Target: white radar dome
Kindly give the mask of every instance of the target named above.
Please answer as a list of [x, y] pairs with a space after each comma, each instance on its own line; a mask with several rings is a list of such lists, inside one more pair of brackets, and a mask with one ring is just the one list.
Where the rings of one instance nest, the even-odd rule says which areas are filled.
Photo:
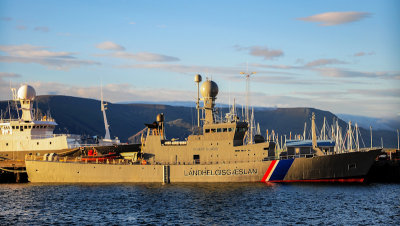
[[218, 88], [217, 84], [213, 81], [207, 80], [201, 85], [201, 89], [200, 89], [202, 97], [208, 97], [215, 98], [217, 96], [218, 92]]
[[33, 101], [35, 99], [36, 95], [35, 89], [32, 86], [28, 85], [22, 85], [18, 90], [18, 98], [21, 99], [27, 100], [31, 100]]

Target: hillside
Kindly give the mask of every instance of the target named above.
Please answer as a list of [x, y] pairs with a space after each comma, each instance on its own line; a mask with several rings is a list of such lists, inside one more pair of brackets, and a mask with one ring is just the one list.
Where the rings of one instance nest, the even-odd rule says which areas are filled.
[[[168, 138], [178, 138], [182, 139], [191, 133], [191, 126], [196, 124], [196, 111], [194, 108], [155, 104], [118, 104], [108, 103], [107, 117], [110, 125], [111, 136], [117, 136], [125, 143], [130, 136], [135, 134], [144, 128], [144, 123], [152, 123], [158, 113], [164, 113], [166, 122], [166, 134]], [[49, 113], [55, 119], [58, 124], [55, 131], [57, 133], [66, 133], [86, 135], [90, 136], [97, 135], [104, 136], [105, 132], [103, 118], [100, 108], [100, 101], [97, 100], [66, 96], [50, 95], [38, 96], [34, 106], [39, 108], [39, 113]], [[307, 122], [308, 132], [311, 124], [310, 119], [313, 111], [316, 115], [316, 122], [317, 128], [322, 128], [323, 120], [324, 116], [330, 125], [337, 116], [329, 112], [310, 108], [278, 108], [276, 109], [260, 109], [255, 111], [255, 119], [260, 125], [262, 136], [268, 128], [269, 132], [273, 129], [277, 133], [281, 135], [286, 134], [289, 138], [289, 133], [296, 134], [303, 134], [304, 126], [304, 122]], [[384, 130], [375, 130], [373, 133], [373, 146], [380, 146], [382, 136], [385, 147], [393, 147], [397, 146], [397, 136], [395, 132]], [[362, 138], [366, 146], [370, 146], [370, 133], [368, 128], [366, 129], [361, 129]], [[1, 101], [0, 106], [3, 116], [8, 118], [8, 101]], [[346, 122], [339, 120], [339, 123], [342, 128], [346, 128]], [[219, 110], [224, 114], [228, 109], [224, 108]], [[16, 117], [15, 109], [12, 110], [14, 117]]]

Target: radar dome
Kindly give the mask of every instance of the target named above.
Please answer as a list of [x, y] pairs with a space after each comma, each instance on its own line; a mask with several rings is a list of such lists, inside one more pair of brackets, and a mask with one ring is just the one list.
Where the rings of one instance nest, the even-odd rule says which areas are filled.
[[201, 95], [204, 97], [208, 97], [215, 98], [217, 96], [218, 92], [218, 88], [217, 84], [213, 81], [207, 80], [201, 86]]
[[21, 99], [27, 100], [31, 100], [31, 101], [35, 99], [36, 95], [35, 89], [32, 86], [28, 85], [22, 85], [18, 90], [18, 98]]

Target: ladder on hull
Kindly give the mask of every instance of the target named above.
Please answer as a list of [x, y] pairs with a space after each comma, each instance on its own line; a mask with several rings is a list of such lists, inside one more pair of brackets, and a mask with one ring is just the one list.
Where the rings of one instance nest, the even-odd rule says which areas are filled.
[[164, 165], [163, 170], [163, 184], [169, 184], [170, 182], [170, 166], [168, 165]]

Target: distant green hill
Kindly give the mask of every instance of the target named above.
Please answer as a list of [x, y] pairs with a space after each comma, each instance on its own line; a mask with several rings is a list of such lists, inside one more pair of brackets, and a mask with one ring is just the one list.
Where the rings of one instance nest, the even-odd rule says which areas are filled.
[[[183, 139], [191, 133], [191, 127], [197, 123], [196, 109], [189, 107], [183, 107], [155, 104], [118, 104], [108, 103], [107, 117], [110, 125], [111, 137], [118, 136], [124, 143], [130, 137], [144, 128], [144, 123], [151, 123], [155, 120], [157, 113], [164, 113], [166, 124], [166, 134], [168, 138], [178, 138]], [[67, 133], [93, 136], [95, 135], [104, 136], [105, 132], [103, 118], [100, 108], [100, 101], [92, 99], [81, 98], [68, 96], [51, 95], [37, 96], [35, 107], [38, 106], [38, 114], [49, 113], [55, 119], [58, 124], [55, 131], [57, 133]], [[304, 123], [307, 122], [307, 131], [310, 131], [311, 119], [312, 112], [316, 113], [316, 124], [319, 131], [322, 126], [324, 116], [329, 124], [333, 124], [333, 119], [338, 117], [329, 112], [311, 108], [278, 108], [276, 109], [264, 109], [255, 110], [255, 119], [260, 125], [262, 135], [265, 135], [266, 130], [273, 130], [280, 135], [286, 135], [289, 140], [290, 131], [293, 134], [303, 134], [304, 127]], [[382, 136], [385, 147], [393, 147], [397, 146], [397, 137], [396, 133], [392, 131], [381, 130], [379, 131], [373, 131], [373, 146], [380, 146]], [[366, 146], [370, 147], [370, 133], [368, 129], [361, 129], [362, 138]], [[4, 117], [8, 117], [8, 101], [0, 101], [0, 107]], [[347, 127], [347, 123], [339, 119], [339, 123], [343, 130]], [[228, 111], [225, 107], [219, 111], [223, 115]], [[16, 118], [15, 108], [14, 104], [11, 104], [13, 114]]]

